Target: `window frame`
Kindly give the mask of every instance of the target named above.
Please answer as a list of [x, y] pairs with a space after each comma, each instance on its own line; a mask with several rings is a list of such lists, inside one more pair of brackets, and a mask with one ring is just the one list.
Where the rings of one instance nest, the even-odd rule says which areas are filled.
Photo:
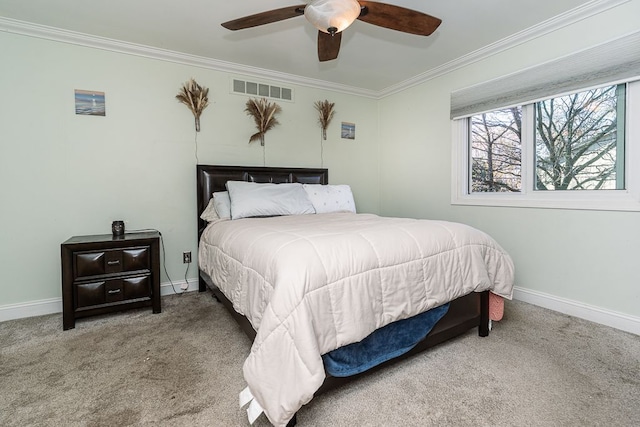
[[[469, 129], [468, 117], [452, 119], [452, 178], [451, 205], [458, 205], [567, 209], [576, 209], [618, 211], [640, 211], [640, 80], [627, 82], [625, 121], [625, 177], [626, 189], [614, 190], [566, 190], [538, 191], [534, 190], [535, 152], [533, 109], [534, 101], [521, 104], [523, 109], [523, 139], [521, 147], [522, 163], [521, 192], [471, 193], [471, 173]], [[611, 82], [612, 85], [626, 82]], [[590, 89], [586, 88], [571, 93]], [[562, 96], [567, 94], [554, 95]]]

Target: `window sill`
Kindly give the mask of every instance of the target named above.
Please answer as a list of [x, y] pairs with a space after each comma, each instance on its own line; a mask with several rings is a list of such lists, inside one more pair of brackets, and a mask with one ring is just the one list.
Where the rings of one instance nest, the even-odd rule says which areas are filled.
[[511, 193], [493, 194], [453, 195], [451, 205], [481, 206], [504, 207], [533, 208], [579, 210], [618, 211], [630, 211], [635, 212], [640, 211], [640, 198], [634, 196], [627, 191], [620, 190], [596, 195], [566, 194], [567, 192], [554, 192], [554, 194], [517, 194]]

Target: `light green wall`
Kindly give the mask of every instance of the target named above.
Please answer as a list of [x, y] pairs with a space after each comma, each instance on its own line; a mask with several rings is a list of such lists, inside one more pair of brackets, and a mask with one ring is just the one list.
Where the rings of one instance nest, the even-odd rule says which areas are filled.
[[640, 2], [632, 1], [588, 19], [530, 41], [382, 100], [379, 104], [380, 124], [381, 191], [380, 195], [381, 213], [386, 215], [444, 219], [468, 223], [488, 232], [513, 256], [516, 267], [516, 286], [635, 316], [640, 316], [640, 213], [454, 206], [450, 205], [451, 191], [451, 123], [449, 119], [450, 93], [455, 90], [535, 65], [633, 31], [640, 28]]
[[[0, 306], [60, 297], [59, 244], [72, 235], [109, 232], [112, 219], [126, 219], [128, 229], [157, 228], [164, 234], [167, 253], [167, 268], [173, 280], [183, 280], [182, 250], [196, 251], [195, 204], [195, 133], [191, 113], [173, 98], [182, 83], [191, 77], [209, 88], [212, 104], [202, 115], [202, 130], [197, 136], [199, 163], [262, 165], [262, 151], [258, 145], [246, 143], [254, 125], [244, 112], [245, 97], [230, 94], [228, 73], [12, 34], [0, 32], [0, 188], [0, 266]], [[451, 91], [525, 68], [637, 29], [640, 2], [634, 1], [551, 33], [378, 101], [365, 98], [294, 85], [296, 103], [282, 102], [281, 125], [266, 135], [268, 166], [319, 167], [320, 138], [313, 101], [327, 99], [336, 102], [337, 113], [324, 146], [324, 166], [329, 168], [331, 182], [351, 184], [359, 211], [389, 215], [445, 219], [469, 223], [490, 233], [512, 254], [517, 267], [517, 286], [640, 317], [640, 269], [636, 268], [640, 251], [640, 213], [450, 206], [451, 169], [451, 126], [449, 118], [449, 96]], [[97, 90], [106, 92], [107, 117], [75, 116], [73, 89]], [[339, 139], [340, 121], [356, 122], [356, 141]], [[196, 277], [193, 267], [188, 277]]]
[[[253, 120], [244, 113], [245, 97], [230, 93], [229, 74], [206, 69], [2, 32], [0, 36], [0, 204], [0, 306], [61, 297], [60, 264], [60, 243], [73, 235], [110, 233], [111, 220], [124, 218], [127, 229], [158, 228], [164, 236], [169, 276], [175, 281], [183, 281], [185, 272], [181, 254], [188, 250], [196, 254], [195, 168], [196, 158], [193, 117], [188, 109], [174, 98], [183, 82], [192, 77], [209, 89], [210, 104], [201, 117], [202, 130], [197, 136], [199, 163], [262, 165], [262, 151], [259, 144], [248, 144], [248, 138], [254, 131]], [[336, 114], [324, 143], [324, 166], [329, 168], [331, 183], [347, 183], [352, 186], [358, 208], [365, 213], [379, 210], [377, 100], [299, 86], [284, 84], [295, 90], [295, 103], [282, 102], [281, 124], [266, 135], [266, 165], [274, 166], [320, 167], [320, 134], [313, 102], [326, 99], [336, 103]], [[74, 109], [74, 89], [103, 91], [106, 95], [106, 117], [77, 116]], [[356, 140], [340, 139], [340, 121], [356, 122]], [[191, 268], [188, 277], [196, 278], [195, 268]]]

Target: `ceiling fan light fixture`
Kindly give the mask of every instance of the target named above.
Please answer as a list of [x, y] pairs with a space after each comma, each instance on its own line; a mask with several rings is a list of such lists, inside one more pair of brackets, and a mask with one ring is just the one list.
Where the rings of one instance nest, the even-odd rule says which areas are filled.
[[332, 35], [345, 29], [355, 21], [360, 14], [361, 7], [357, 0], [314, 0], [305, 7], [304, 12], [305, 18], [319, 30]]

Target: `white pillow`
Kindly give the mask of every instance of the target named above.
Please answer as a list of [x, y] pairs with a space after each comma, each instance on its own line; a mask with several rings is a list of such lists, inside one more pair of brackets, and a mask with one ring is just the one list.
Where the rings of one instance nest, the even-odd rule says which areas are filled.
[[209, 222], [219, 219], [219, 217], [215, 209], [214, 204], [214, 200], [212, 197], [209, 201], [207, 206], [200, 216], [201, 219], [206, 221]]
[[332, 185], [310, 184], [304, 184], [303, 186], [317, 213], [350, 212], [356, 213], [356, 208], [351, 189], [349, 185]]
[[214, 206], [216, 211], [218, 215], [221, 219], [231, 219], [231, 205], [228, 191], [224, 191], [222, 192], [214, 192], [212, 200], [214, 201]]
[[249, 217], [312, 214], [316, 212], [303, 187], [301, 183], [293, 183], [274, 184], [268, 183], [256, 183], [240, 181], [227, 181], [227, 187], [231, 204], [231, 219], [236, 219]]

